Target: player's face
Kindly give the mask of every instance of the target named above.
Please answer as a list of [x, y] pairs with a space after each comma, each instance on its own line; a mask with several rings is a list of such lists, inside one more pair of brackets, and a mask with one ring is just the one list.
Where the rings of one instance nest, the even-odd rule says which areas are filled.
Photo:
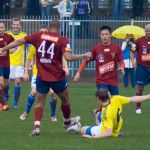
[[3, 35], [5, 31], [5, 27], [4, 23], [0, 23], [0, 35]]
[[100, 36], [102, 43], [106, 44], [110, 42], [111, 40], [111, 32], [110, 34], [109, 30], [103, 30], [100, 32]]
[[39, 32], [48, 32], [48, 29], [46, 28], [43, 28], [39, 29]]
[[148, 39], [149, 37], [150, 39], [150, 25], [145, 28], [145, 33]]
[[15, 34], [16, 33], [20, 32], [21, 28], [21, 22], [19, 21], [13, 21], [12, 24], [12, 30]]

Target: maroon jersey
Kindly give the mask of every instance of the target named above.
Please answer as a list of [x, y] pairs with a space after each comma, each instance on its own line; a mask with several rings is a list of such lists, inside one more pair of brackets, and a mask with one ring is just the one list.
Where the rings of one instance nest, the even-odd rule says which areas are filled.
[[[9, 51], [9, 50], [5, 51], [4, 53], [0, 55], [0, 67], [9, 67], [10, 66]], [[14, 40], [12, 36], [6, 33], [5, 32], [3, 36], [0, 36], [0, 48], [2, 48], [9, 44], [10, 43]]]
[[35, 46], [36, 50], [36, 62], [38, 73], [37, 75], [41, 80], [46, 81], [59, 81], [65, 79], [65, 73], [63, 69], [62, 61], [62, 57], [65, 51], [70, 51], [70, 46], [69, 41], [67, 38], [59, 36], [57, 33], [44, 32], [44, 33], [41, 32], [30, 35], [26, 36], [25, 39], [26, 42], [31, 44]]
[[92, 57], [91, 61], [95, 60], [96, 62], [96, 84], [107, 84], [113, 86], [117, 86], [117, 71], [118, 61], [121, 64], [123, 61], [122, 57], [122, 53], [121, 48], [117, 45], [113, 43], [112, 42], [109, 46], [105, 46], [101, 43], [98, 43], [92, 50]]
[[136, 58], [137, 64], [140, 64], [146, 67], [150, 67], [150, 40], [148, 40], [145, 36], [140, 38], [136, 41], [136, 50], [137, 54]]

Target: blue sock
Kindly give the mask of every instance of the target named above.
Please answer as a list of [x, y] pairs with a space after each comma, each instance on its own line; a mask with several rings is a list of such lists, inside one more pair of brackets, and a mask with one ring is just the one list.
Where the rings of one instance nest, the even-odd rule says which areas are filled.
[[4, 102], [7, 103], [8, 103], [9, 95], [9, 86], [6, 86], [5, 91]]
[[17, 106], [19, 100], [20, 94], [20, 86], [15, 86], [14, 91], [14, 101], [13, 106]]
[[50, 106], [51, 110], [50, 108], [50, 113], [51, 117], [56, 116], [56, 106], [57, 100], [53, 100], [52, 97], [49, 102], [50, 102]]
[[26, 112], [29, 113], [33, 104], [35, 100], [35, 96], [32, 96], [30, 93], [28, 96], [26, 107]]
[[99, 112], [98, 113], [97, 118], [100, 123], [101, 121], [101, 114], [103, 113]]

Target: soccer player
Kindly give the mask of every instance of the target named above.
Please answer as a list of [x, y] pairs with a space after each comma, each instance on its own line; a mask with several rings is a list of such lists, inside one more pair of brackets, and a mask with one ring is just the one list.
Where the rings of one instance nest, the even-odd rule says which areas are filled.
[[100, 89], [96, 91], [96, 96], [101, 106], [102, 104], [102, 121], [100, 125], [98, 126], [83, 126], [81, 129], [81, 133], [83, 137], [90, 138], [99, 138], [114, 137], [118, 137], [123, 124], [122, 113], [123, 105], [131, 103], [135, 103], [140, 102], [147, 100], [150, 100], [150, 94], [142, 96], [125, 97], [123, 96], [110, 96], [108, 90], [106, 89]]
[[[102, 26], [100, 29], [100, 36], [101, 42], [97, 44], [97, 45], [93, 47], [91, 52], [92, 54], [92, 58], [88, 59], [86, 59], [83, 61], [74, 78], [75, 83], [76, 82], [80, 79], [80, 75], [81, 73], [90, 61], [96, 61], [96, 85], [97, 89], [104, 88], [108, 89], [111, 95], [119, 95], [117, 74], [118, 63], [120, 64], [120, 68], [122, 73], [124, 74], [124, 67], [125, 69], [124, 61], [123, 61], [121, 48], [116, 44], [111, 42], [111, 28], [108, 26]], [[99, 115], [100, 118], [101, 112], [101, 108], [99, 109], [94, 109], [93, 112], [95, 116]]]
[[[26, 43], [21, 45], [17, 47], [16, 46], [16, 51], [14, 53], [10, 54], [10, 74], [9, 78], [13, 80], [14, 80], [15, 87], [14, 88], [14, 93], [13, 108], [17, 108], [20, 95], [21, 78], [23, 77], [24, 69], [24, 50], [26, 46]], [[27, 34], [21, 31], [21, 20], [19, 18], [16, 18], [12, 19], [12, 31], [8, 31], [7, 33], [11, 35], [12, 35], [15, 40], [18, 39], [24, 38]], [[6, 101], [8, 101], [9, 94], [8, 93], [9, 89], [8, 85], [7, 88]]]
[[[6, 89], [8, 85], [8, 81], [10, 72], [10, 67], [9, 52], [11, 51], [5, 51], [4, 53], [0, 54], [0, 111], [5, 110], [3, 111], [8, 110], [8, 107], [7, 102], [4, 101], [4, 97], [6, 93]], [[6, 33], [5, 32], [5, 26], [3, 22], [0, 22], [0, 48], [1, 48], [7, 45], [13, 41], [14, 40], [12, 36]]]
[[[137, 96], [141, 96], [143, 94], [144, 86], [150, 83], [150, 24], [149, 24], [145, 26], [145, 34], [147, 35], [140, 38], [136, 41], [136, 47], [135, 51], [131, 51], [131, 60], [134, 67], [136, 67], [136, 82], [137, 86], [136, 93]], [[141, 114], [142, 113], [141, 108], [141, 103], [137, 103], [136, 112], [137, 114]], [[134, 52], [136, 52], [136, 63], [134, 60]]]
[[67, 82], [65, 78], [65, 71], [63, 70], [62, 61], [62, 57], [64, 54], [65, 59], [70, 61], [74, 61], [80, 59], [88, 57], [91, 57], [91, 53], [89, 52], [79, 55], [75, 55], [71, 54], [71, 50], [69, 40], [65, 37], [59, 36], [60, 23], [56, 20], [52, 20], [50, 23], [49, 28], [49, 32], [40, 33], [42, 32], [35, 33], [25, 37], [25, 38], [18, 40], [15, 41], [5, 47], [0, 49], [0, 53], [11, 48], [21, 45], [27, 42], [35, 46], [36, 50], [36, 62], [38, 74], [37, 75], [36, 81], [37, 101], [34, 112], [34, 129], [30, 135], [35, 136], [40, 134], [40, 129], [41, 121], [43, 114], [43, 110], [46, 98], [46, 96], [50, 88], [52, 88], [55, 93], [60, 97], [61, 101], [61, 109], [63, 114], [64, 122], [64, 129], [77, 124], [76, 123], [80, 120], [76, 117], [74, 118], [70, 118], [71, 110], [69, 96], [69, 92], [67, 86], [68, 86]]

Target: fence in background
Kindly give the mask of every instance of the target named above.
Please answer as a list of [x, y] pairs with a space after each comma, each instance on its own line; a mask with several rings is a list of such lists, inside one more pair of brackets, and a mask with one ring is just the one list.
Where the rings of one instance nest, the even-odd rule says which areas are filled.
[[[121, 26], [126, 25], [136, 25], [142, 27], [143, 27], [147, 24], [150, 23], [150, 18], [142, 18], [134, 20], [132, 19], [122, 19], [120, 20], [108, 18], [92, 17], [88, 18], [76, 19], [73, 18], [69, 20], [60, 20], [61, 26], [61, 35], [69, 37], [71, 42], [72, 49], [72, 53], [77, 54], [81, 54], [91, 50], [91, 49], [94, 45], [100, 41], [99, 36], [99, 31], [100, 27], [104, 25], [108, 25], [114, 30]], [[41, 24], [47, 24], [48, 26], [50, 19], [42, 19], [38, 17], [34, 17], [30, 18], [26, 17], [22, 17], [22, 31], [26, 32], [26, 33], [30, 34], [34, 32], [37, 32], [38, 28]], [[71, 70], [71, 75], [73, 78], [76, 69], [79, 68], [79, 64], [80, 66], [82, 60], [78, 61], [69, 63], [69, 67]], [[11, 29], [11, 19], [3, 18], [5, 19], [0, 19], [0, 21], [4, 22], [6, 26], [6, 29], [9, 30]], [[95, 62], [90, 62], [87, 67], [86, 70], [95, 70]], [[115, 42], [116, 42], [121, 45], [122, 41], [114, 38], [111, 39]], [[59, 17], [55, 17], [55, 19], [59, 19]]]

